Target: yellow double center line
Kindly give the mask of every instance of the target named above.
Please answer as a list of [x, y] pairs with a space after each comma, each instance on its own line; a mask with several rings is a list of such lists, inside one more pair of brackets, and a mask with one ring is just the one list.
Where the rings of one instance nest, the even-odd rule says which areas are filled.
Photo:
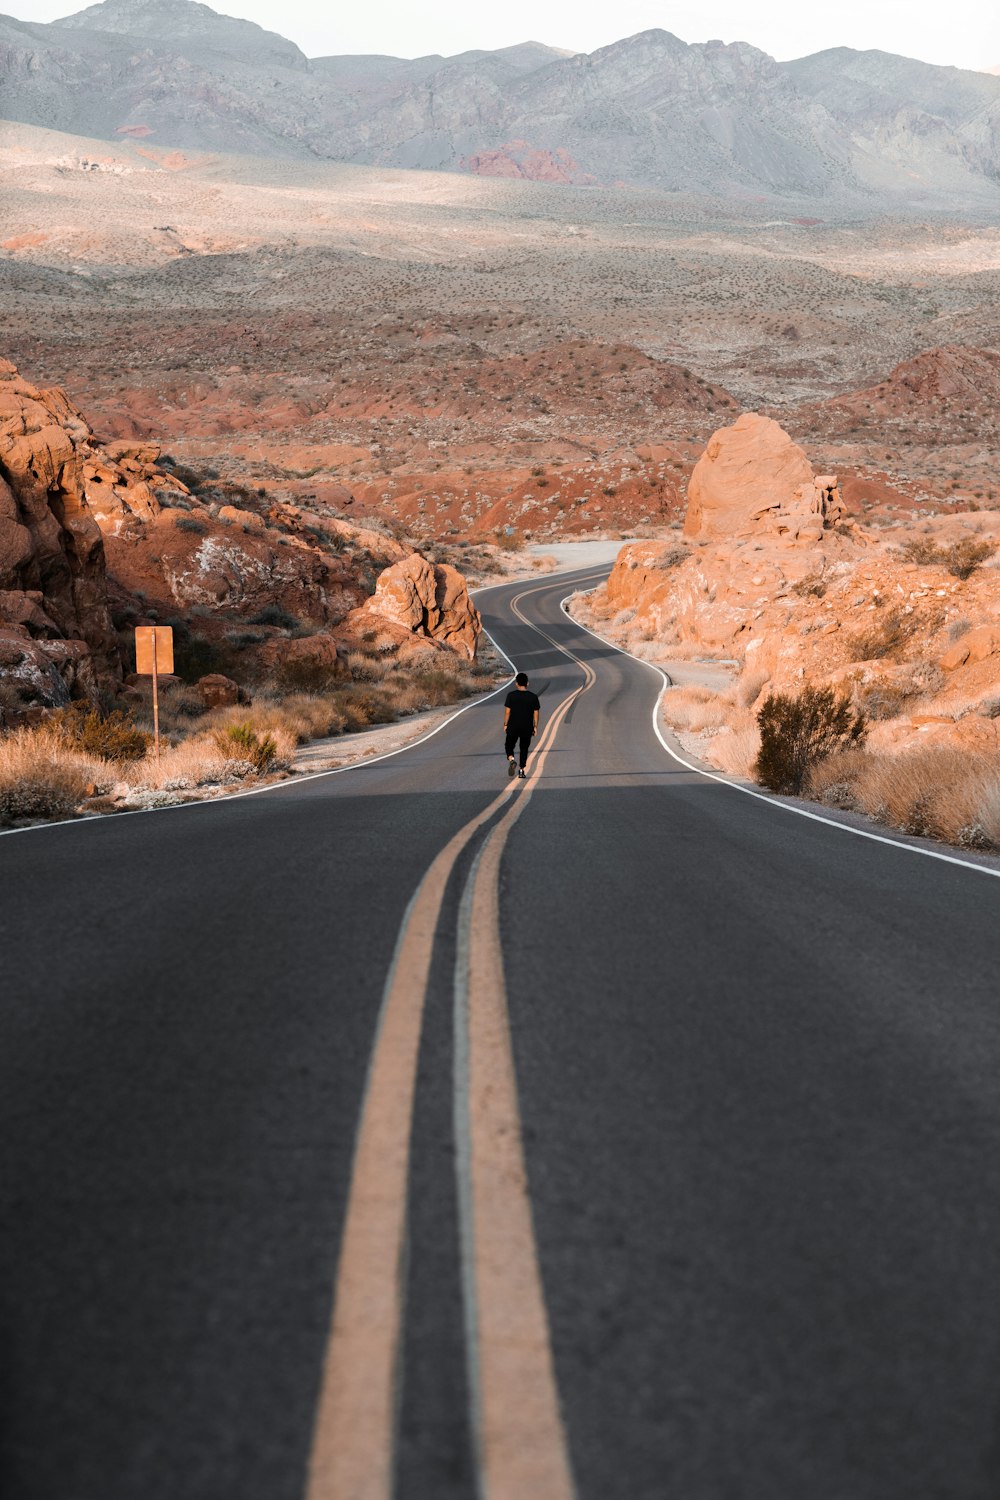
[[[456, 991], [456, 1125], [465, 1300], [481, 1494], [485, 1500], [571, 1500], [573, 1485], [559, 1409], [525, 1173], [499, 933], [499, 873], [502, 848], [536, 785], [532, 777], [487, 837], [472, 869], [461, 905]], [[391, 1500], [404, 1292], [408, 1175], [418, 1054], [434, 944], [447, 885], [457, 859], [478, 830], [493, 818], [519, 784], [513, 782], [440, 851], [421, 882], [404, 917], [384, 995], [358, 1130], [305, 1500]], [[596, 679], [591, 668], [538, 627], [531, 626], [582, 668], [586, 681], [561, 703], [540, 740], [533, 769], [538, 776], [569, 707]], [[527, 624], [518, 604], [547, 585], [518, 594], [510, 607]]]

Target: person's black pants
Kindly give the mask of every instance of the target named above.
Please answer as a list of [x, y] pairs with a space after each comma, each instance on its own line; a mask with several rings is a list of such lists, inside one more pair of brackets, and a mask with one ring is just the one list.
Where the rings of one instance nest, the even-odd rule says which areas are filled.
[[514, 753], [515, 745], [519, 744], [519, 758], [520, 768], [525, 769], [532, 737], [531, 729], [521, 730], [508, 728], [505, 740], [505, 752], [508, 758]]

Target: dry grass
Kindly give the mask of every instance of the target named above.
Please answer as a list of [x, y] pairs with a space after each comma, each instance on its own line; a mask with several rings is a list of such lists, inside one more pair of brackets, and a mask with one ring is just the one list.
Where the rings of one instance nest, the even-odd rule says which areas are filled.
[[59, 819], [72, 816], [86, 797], [109, 790], [117, 778], [117, 772], [108, 763], [68, 748], [57, 735], [42, 729], [20, 729], [0, 739], [0, 821], [9, 822], [21, 819]]
[[969, 535], [947, 547], [938, 547], [930, 537], [917, 537], [906, 542], [901, 549], [901, 555], [907, 560], [921, 566], [939, 566], [953, 576], [962, 580], [968, 579], [974, 571], [996, 553], [996, 544]]
[[896, 612], [889, 612], [880, 616], [876, 614], [871, 623], [860, 630], [844, 637], [848, 661], [865, 661], [898, 656], [913, 637], [915, 621]]
[[729, 721], [733, 714], [732, 706], [719, 694], [706, 687], [694, 685], [672, 687], [665, 693], [663, 703], [665, 717], [672, 726], [682, 731], [694, 733], [720, 728]]
[[994, 757], [972, 754], [952, 747], [938, 746], [897, 754], [853, 750], [830, 756], [813, 769], [807, 786], [810, 794], [827, 805], [854, 809], [903, 832], [931, 837], [966, 848], [989, 848], [1000, 846], [1000, 766]]
[[253, 703], [204, 711], [187, 696], [176, 703], [177, 713], [164, 715], [164, 741], [159, 760], [150, 752], [129, 762], [88, 754], [68, 739], [67, 726], [94, 721], [92, 739], [116, 753], [127, 732], [131, 752], [144, 737], [121, 717], [99, 722], [97, 714], [54, 715], [46, 724], [0, 736], [0, 822], [73, 816], [88, 798], [116, 796], [94, 810], [107, 811], [117, 806], [156, 805], [148, 799], [162, 796], [167, 803], [186, 791], [229, 785], [288, 768], [299, 744], [394, 721], [400, 717], [451, 704], [493, 685], [502, 673], [488, 652], [481, 664], [471, 664], [444, 650], [407, 663], [396, 662], [391, 640], [375, 640], [372, 651], [358, 653], [349, 678], [342, 678], [326, 692], [287, 692], [275, 681], [261, 688]]
[[743, 708], [748, 709], [752, 708], [770, 679], [768, 673], [760, 669], [749, 669], [745, 668], [734, 686], [734, 699]]
[[708, 748], [708, 755], [713, 763], [724, 773], [749, 780], [760, 751], [760, 733], [753, 716], [747, 710], [735, 714], [729, 724], [713, 737]]
[[155, 790], [178, 791], [234, 782], [251, 773], [252, 768], [248, 765], [244, 768], [223, 758], [209, 735], [196, 735], [178, 745], [163, 750], [159, 762], [152, 756], [127, 768], [123, 778], [128, 786], [136, 790]]

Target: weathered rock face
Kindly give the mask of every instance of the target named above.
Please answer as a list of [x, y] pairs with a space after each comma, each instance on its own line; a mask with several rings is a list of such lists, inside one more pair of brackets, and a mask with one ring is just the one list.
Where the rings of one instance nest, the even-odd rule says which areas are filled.
[[769, 512], [800, 509], [813, 503], [814, 477], [808, 458], [777, 422], [757, 414], [746, 413], [734, 425], [716, 431], [694, 470], [689, 485], [685, 535], [708, 540], [739, 534]]
[[[449, 648], [472, 659], [481, 627], [463, 577], [451, 567], [434, 567], [375, 525], [356, 528], [320, 507], [309, 509], [263, 493], [237, 490], [245, 503], [235, 506], [191, 493], [175, 476], [158, 468], [159, 447], [146, 441], [99, 444], [85, 420], [60, 390], [38, 390], [0, 362], [0, 719], [13, 720], [26, 704], [50, 705], [120, 689], [128, 636], [115, 631], [145, 620], [174, 620], [186, 636], [198, 637], [201, 656], [239, 651], [247, 669], [275, 670], [300, 659], [339, 668], [337, 634], [352, 635], [351, 617], [364, 614], [364, 626], [389, 629], [404, 650]], [[238, 687], [215, 673], [202, 682], [203, 695], [222, 704]], [[367, 597], [379, 572], [375, 598]]]
[[107, 583], [102, 534], [85, 498], [84, 451], [91, 431], [60, 390], [40, 390], [21, 379], [14, 367], [2, 360], [0, 370], [0, 668], [10, 690], [25, 701], [56, 703], [114, 685], [122, 679], [118, 646], [107, 605]]
[[[770, 433], [753, 421], [717, 434], [699, 467], [710, 476], [704, 488], [715, 502], [710, 524], [726, 521], [732, 529], [705, 537], [703, 510], [686, 544], [678, 536], [623, 547], [604, 589], [595, 595], [598, 614], [622, 640], [659, 641], [668, 660], [672, 646], [681, 662], [694, 656], [741, 668], [756, 689], [796, 693], [807, 683], [845, 687], [873, 721], [869, 741], [874, 748], [907, 748], [931, 742], [994, 752], [999, 738], [994, 713], [1000, 690], [1000, 605], [996, 584], [1000, 542], [1000, 511], [922, 520], [917, 538], [887, 530], [867, 531], [846, 516], [835, 477], [821, 476], [799, 482], [804, 456], [772, 422]], [[729, 731], [751, 724], [747, 700], [728, 697]], [[776, 505], [762, 474], [783, 479], [783, 497]], [[762, 467], [734, 461], [756, 453]], [[970, 571], [965, 561], [971, 550], [980, 554]]]
[[475, 656], [481, 629], [481, 618], [472, 603], [464, 577], [449, 565], [433, 565], [417, 553], [384, 570], [378, 580], [375, 593], [352, 617], [351, 624], [356, 627], [377, 621], [442, 645], [471, 660]]

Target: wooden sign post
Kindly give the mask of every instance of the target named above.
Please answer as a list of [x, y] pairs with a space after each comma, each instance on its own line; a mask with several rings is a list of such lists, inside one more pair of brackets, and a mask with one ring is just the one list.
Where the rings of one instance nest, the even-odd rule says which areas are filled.
[[158, 677], [161, 672], [169, 674], [173, 673], [173, 629], [166, 626], [136, 627], [135, 636], [137, 675], [152, 675], [152, 694], [155, 756], [159, 760], [160, 748], [158, 705]]

